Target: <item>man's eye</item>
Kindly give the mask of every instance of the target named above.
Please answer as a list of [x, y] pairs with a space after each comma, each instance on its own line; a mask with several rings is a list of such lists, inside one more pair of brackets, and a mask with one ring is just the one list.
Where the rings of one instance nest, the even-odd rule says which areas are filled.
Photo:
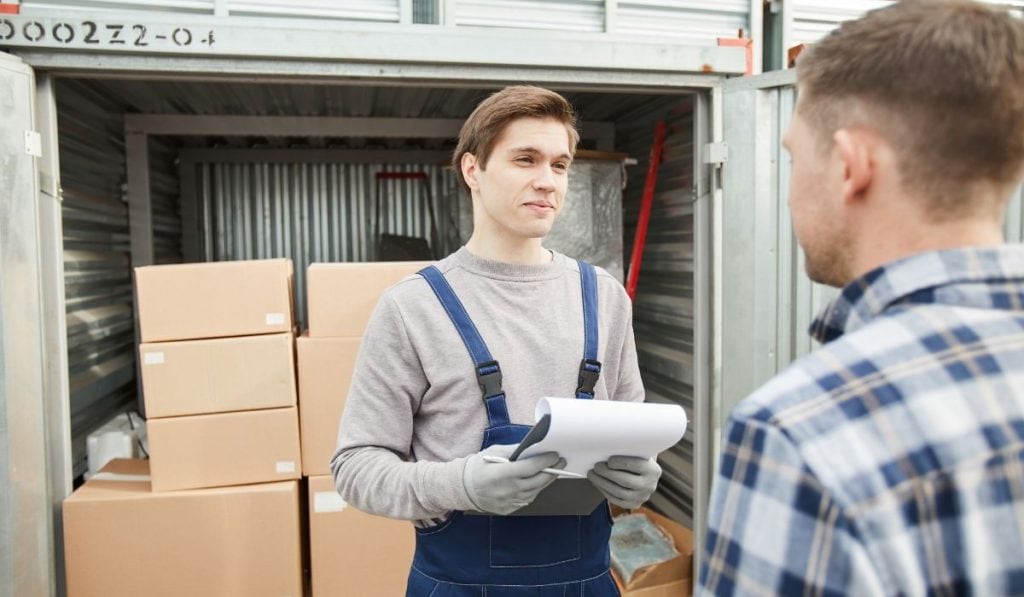
[[533, 159], [531, 157], [527, 156], [521, 156], [514, 159], [518, 163], [527, 164], [531, 164], [533, 163]]
[[558, 162], [553, 165], [553, 168], [558, 171], [564, 172], [568, 170], [570, 164], [562, 162]]

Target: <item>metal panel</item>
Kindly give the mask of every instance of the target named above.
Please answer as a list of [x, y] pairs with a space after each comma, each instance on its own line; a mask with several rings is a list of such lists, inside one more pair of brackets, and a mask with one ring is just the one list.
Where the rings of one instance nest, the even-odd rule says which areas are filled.
[[[206, 261], [215, 261], [287, 257], [293, 260], [295, 268], [295, 300], [297, 321], [305, 322], [305, 278], [307, 265], [316, 262], [353, 262], [374, 260], [374, 227], [375, 173], [385, 170], [399, 172], [426, 171], [434, 198], [442, 197], [446, 188], [451, 185], [452, 174], [441, 165], [408, 165], [304, 163], [206, 163], [201, 165], [198, 176], [200, 213], [205, 214]], [[387, 232], [430, 238], [430, 226], [420, 181], [407, 180], [381, 182], [381, 201], [385, 205], [382, 229]]]
[[457, 25], [468, 26], [503, 27], [591, 32], [604, 32], [605, 19], [604, 10], [605, 0], [457, 0], [455, 20]]
[[[784, 50], [800, 44], [817, 42], [844, 21], [858, 18], [868, 11], [893, 4], [893, 0], [796, 0], [791, 2], [787, 0], [783, 5], [784, 30], [783, 35]], [[1024, 0], [981, 0], [986, 3], [1009, 8], [1019, 15], [1024, 10]]]
[[811, 282], [803, 271], [804, 256], [792, 232], [787, 204], [789, 173], [789, 161], [783, 153], [781, 137], [789, 123], [795, 101], [794, 72], [788, 71], [727, 83], [724, 96], [725, 140], [729, 147], [729, 158], [723, 169], [724, 207], [725, 216], [722, 223], [723, 265], [717, 276], [723, 285], [722, 354], [720, 369], [722, 373], [722, 416], [726, 417], [736, 403], [787, 366], [793, 360], [809, 352], [814, 347], [806, 331], [813, 317], [837, 291]]
[[324, 18], [360, 21], [390, 22], [395, 23], [399, 22], [400, 4], [397, 0], [346, 0], [342, 2], [331, 2], [323, 0], [288, 1], [278, 0], [232, 0], [227, 3], [229, 15], [313, 18], [320, 19]]
[[50, 595], [54, 589], [53, 533], [48, 471], [46, 412], [42, 398], [46, 387], [45, 328], [41, 280], [38, 198], [38, 172], [34, 156], [26, 150], [26, 132], [35, 129], [34, 99], [35, 85], [32, 71], [18, 60], [0, 55], [0, 135], [0, 186], [4, 191], [0, 196], [0, 321], [0, 489], [0, 595]]
[[177, 163], [178, 148], [176, 144], [168, 138], [149, 137], [149, 154], [152, 228], [154, 251], [154, 264], [180, 263], [183, 261], [182, 248], [182, 217], [179, 201], [180, 194]]
[[751, 37], [750, 0], [659, 0], [633, 1], [619, 0], [617, 12], [615, 33], [680, 39], [692, 43], [717, 44], [717, 39], [737, 37], [740, 30], [745, 30], [747, 37]]
[[135, 398], [135, 359], [128, 212], [122, 192], [126, 177], [124, 141], [120, 105], [76, 81], [59, 81], [57, 90], [64, 235], [65, 297], [67, 312], [68, 371], [70, 388], [73, 473], [78, 478], [86, 469], [86, 435], [115, 414], [133, 406]]
[[64, 552], [62, 502], [73, 490], [73, 461], [71, 443], [70, 410], [69, 398], [63, 244], [62, 205], [59, 187], [59, 149], [55, 81], [49, 75], [38, 75], [36, 87], [36, 124], [42, 140], [42, 157], [37, 161], [40, 177], [39, 207], [42, 305], [44, 316], [45, 339], [43, 356], [46, 367], [43, 401], [46, 414], [51, 509], [54, 523], [54, 560], [56, 595], [65, 595]]
[[[332, 2], [321, 0], [309, 0], [294, 2], [279, 0], [229, 0], [225, 2], [227, 15], [244, 16], [333, 19], [398, 23], [399, 19], [399, 0], [346, 0], [342, 2]], [[125, 15], [137, 12], [187, 13], [210, 15], [216, 14], [220, 0], [24, 0], [21, 4], [21, 15], [40, 15], [69, 10], [77, 10], [110, 15]]]
[[[694, 418], [693, 386], [694, 380], [694, 252], [693, 103], [691, 99], [676, 99], [652, 106], [617, 129], [617, 138], [624, 140], [622, 149], [642, 162], [629, 170], [625, 201], [626, 247], [631, 248], [655, 123], [664, 118], [669, 126], [640, 274], [633, 316], [638, 355], [647, 401], [678, 404], [684, 407], [690, 420]], [[695, 524], [693, 507], [695, 434], [704, 431], [691, 424], [681, 442], [661, 456], [663, 477], [651, 504], [676, 520], [691, 527]]]
[[[99, 51], [121, 56], [134, 55], [148, 63], [134, 70], [152, 73], [161, 70], [155, 62], [157, 56], [174, 57], [164, 68], [183, 67], [185, 57], [214, 59], [221, 63], [210, 72], [189, 68], [192, 78], [203, 72], [221, 77], [244, 66], [250, 76], [258, 71], [263, 76], [278, 72], [282, 60], [314, 61], [303, 68], [316, 68], [336, 82], [345, 70], [373, 62], [400, 70], [427, 68], [449, 80], [460, 78], [443, 73], [443, 67], [500, 67], [503, 72], [492, 72], [489, 80], [537, 80], [527, 72], [536, 69], [556, 69], [564, 83], [573, 69], [600, 72], [605, 85], [620, 78], [607, 76], [610, 72], [625, 73], [638, 70], [669, 75], [709, 73], [728, 74], [746, 71], [746, 51], [742, 48], [692, 45], [634, 37], [609, 38], [601, 33], [565, 31], [553, 36], [550, 31], [467, 27], [418, 26], [289, 20], [280, 23], [258, 19], [212, 19], [202, 16], [182, 16], [171, 19], [145, 14], [126, 19], [80, 15], [11, 15], [0, 20], [0, 47], [92, 53]], [[278, 66], [262, 72], [239, 60], [243, 57], [273, 60]], [[110, 64], [103, 60], [92, 67], [109, 76]], [[370, 76], [378, 79], [388, 75], [375, 65]], [[142, 38], [139, 45], [124, 38], [133, 34]], [[298, 73], [289, 65], [292, 78]]]

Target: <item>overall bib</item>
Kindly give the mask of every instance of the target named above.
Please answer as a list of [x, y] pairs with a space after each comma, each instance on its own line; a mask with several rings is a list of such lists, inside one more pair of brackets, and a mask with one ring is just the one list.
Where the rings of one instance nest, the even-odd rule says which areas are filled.
[[[417, 530], [416, 549], [407, 589], [407, 597], [460, 597], [464, 596], [511, 597], [618, 597], [619, 593], [609, 572], [610, 558], [608, 544], [611, 528], [611, 519], [607, 502], [602, 502], [591, 514], [584, 516], [513, 516], [481, 515], [453, 512], [445, 522], [435, 527]], [[516, 444], [524, 438], [530, 426], [511, 424], [502, 388], [501, 371], [465, 309], [439, 270], [430, 266], [419, 272], [428, 282], [457, 329], [474, 363], [489, 422], [481, 449], [497, 444]], [[585, 338], [576, 399], [591, 399], [602, 366], [598, 360], [597, 283], [594, 267], [580, 260]]]

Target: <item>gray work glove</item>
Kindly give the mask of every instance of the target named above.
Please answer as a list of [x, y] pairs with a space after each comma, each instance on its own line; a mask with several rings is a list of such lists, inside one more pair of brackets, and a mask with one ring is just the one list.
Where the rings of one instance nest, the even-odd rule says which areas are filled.
[[558, 477], [553, 474], [541, 472], [545, 468], [551, 467], [560, 468], [565, 466], [565, 461], [560, 459], [556, 453], [548, 453], [512, 462], [499, 463], [486, 461], [483, 456], [489, 456], [507, 459], [515, 450], [516, 445], [494, 445], [470, 457], [466, 463], [463, 476], [464, 485], [471, 500], [480, 512], [505, 515], [511, 513], [531, 503], [541, 491]]
[[598, 462], [587, 476], [593, 485], [612, 503], [627, 509], [638, 508], [647, 501], [656, 489], [662, 470], [655, 460], [622, 456], [612, 456], [605, 462]]

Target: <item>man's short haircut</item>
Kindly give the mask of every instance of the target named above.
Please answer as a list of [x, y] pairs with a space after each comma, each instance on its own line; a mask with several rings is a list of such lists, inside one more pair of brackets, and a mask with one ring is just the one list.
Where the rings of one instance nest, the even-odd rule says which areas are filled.
[[554, 119], [565, 126], [568, 134], [569, 148], [574, 156], [579, 137], [576, 127], [576, 115], [570, 103], [558, 93], [536, 86], [520, 85], [507, 87], [493, 94], [479, 104], [462, 126], [457, 147], [454, 151], [452, 165], [458, 180], [464, 189], [469, 190], [461, 171], [461, 162], [464, 154], [469, 153], [476, 157], [481, 169], [485, 168], [491, 153], [500, 136], [508, 124], [517, 119], [526, 117]]
[[1003, 10], [966, 0], [906, 0], [870, 13], [862, 19], [846, 23], [802, 54], [798, 62], [799, 110], [830, 148], [833, 133], [843, 127], [863, 125], [882, 135], [896, 150], [904, 186], [921, 194], [929, 203], [929, 214], [943, 220], [987, 207], [964, 204], [970, 190], [980, 183], [1011, 186], [1022, 177], [1024, 162], [1024, 23]]

